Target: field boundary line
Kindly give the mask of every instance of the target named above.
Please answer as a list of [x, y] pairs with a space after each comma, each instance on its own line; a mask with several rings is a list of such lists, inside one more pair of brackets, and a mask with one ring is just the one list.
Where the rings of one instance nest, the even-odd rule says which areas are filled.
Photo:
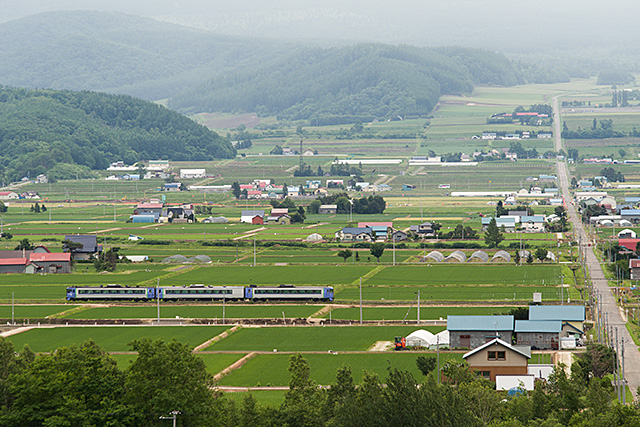
[[80, 306], [61, 311], [45, 317], [45, 319], [51, 319], [64, 318], [69, 315], [75, 313], [81, 312], [93, 309], [95, 307], [88, 305], [82, 305], [84, 306]]
[[38, 328], [38, 326], [28, 326], [24, 327], [21, 327], [4, 332], [0, 333], [0, 336], [5, 338], [11, 336], [33, 329]]
[[224, 331], [218, 335], [208, 340], [204, 343], [194, 348], [193, 351], [194, 352], [200, 351], [208, 347], [212, 344], [221, 340], [227, 337], [234, 332], [240, 329], [242, 327], [238, 325], [234, 325], [231, 329]]
[[214, 381], [218, 381], [233, 371], [238, 369], [242, 367], [248, 361], [256, 356], [258, 354], [255, 352], [251, 352], [229, 366], [225, 368], [221, 371], [214, 375]]
[[[362, 276], [362, 279], [363, 283], [388, 267], [389, 266], [383, 265], [379, 265], [381, 266], [377, 266]], [[351, 283], [351, 286], [358, 286], [360, 278], [358, 278]]]

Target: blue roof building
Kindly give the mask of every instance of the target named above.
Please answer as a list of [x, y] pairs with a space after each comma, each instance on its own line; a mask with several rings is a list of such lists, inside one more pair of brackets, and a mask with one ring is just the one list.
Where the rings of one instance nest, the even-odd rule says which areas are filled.
[[581, 322], [585, 320], [585, 307], [576, 305], [563, 305], [559, 306], [531, 306], [529, 309], [529, 320], [544, 321], [550, 320], [567, 321], [577, 321]]
[[562, 330], [562, 321], [556, 320], [539, 321], [531, 320], [515, 320], [515, 333], [554, 333], [559, 334]]
[[447, 318], [447, 330], [452, 331], [514, 331], [514, 315], [449, 315]]

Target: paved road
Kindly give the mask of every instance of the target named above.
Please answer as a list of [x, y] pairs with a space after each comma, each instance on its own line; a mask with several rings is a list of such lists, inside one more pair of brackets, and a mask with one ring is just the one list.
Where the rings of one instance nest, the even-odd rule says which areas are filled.
[[[585, 249], [587, 266], [594, 286], [599, 291], [603, 313], [608, 313], [609, 325], [618, 328], [618, 337], [625, 339], [625, 376], [635, 399], [637, 389], [640, 385], [640, 353], [625, 326], [620, 309], [604, 275], [602, 268], [591, 246], [585, 245], [589, 240], [582, 223], [571, 200], [569, 192], [569, 175], [566, 162], [557, 161], [557, 170], [559, 181], [568, 210], [569, 218], [573, 225], [577, 237]], [[557, 96], [553, 100], [555, 135], [555, 147], [557, 152], [562, 148], [561, 129]]]

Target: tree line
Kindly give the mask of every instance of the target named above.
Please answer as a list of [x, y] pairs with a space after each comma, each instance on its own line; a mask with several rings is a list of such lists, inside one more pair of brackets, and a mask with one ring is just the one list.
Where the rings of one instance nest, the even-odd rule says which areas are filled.
[[131, 348], [139, 354], [127, 368], [121, 370], [113, 358], [92, 341], [76, 346], [58, 348], [53, 353], [36, 356], [27, 346], [17, 353], [10, 341], [2, 338], [0, 342], [0, 426], [80, 426], [101, 425], [114, 427], [167, 425], [166, 417], [175, 412], [179, 426], [418, 426], [492, 426], [496, 427], [636, 425], [640, 424], [640, 411], [637, 403], [625, 407], [615, 401], [612, 383], [604, 378], [611, 370], [614, 352], [605, 346], [593, 344], [573, 362], [570, 376], [561, 368], [555, 369], [547, 381], [536, 381], [535, 391], [510, 394], [496, 391], [493, 383], [477, 375], [466, 364], [451, 360], [443, 360], [440, 369], [432, 356], [416, 356], [416, 364], [421, 374], [417, 379], [412, 373], [399, 370], [390, 363], [384, 381], [376, 374], [364, 371], [361, 384], [356, 384], [351, 366], [338, 368], [335, 379], [328, 387], [321, 387], [311, 379], [311, 367], [301, 354], [291, 355], [289, 362], [290, 382], [282, 403], [278, 405], [260, 403], [250, 393], [238, 402], [213, 389], [214, 382], [202, 359], [192, 353], [188, 345], [175, 341], [167, 342], [144, 339], [131, 342]]

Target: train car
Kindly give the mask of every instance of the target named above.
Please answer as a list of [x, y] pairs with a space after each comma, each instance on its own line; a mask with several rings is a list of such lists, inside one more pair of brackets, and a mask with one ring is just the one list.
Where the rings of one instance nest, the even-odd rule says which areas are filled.
[[66, 298], [69, 301], [96, 300], [109, 300], [113, 301], [128, 300], [137, 300], [141, 301], [155, 298], [155, 288], [139, 287], [132, 287], [117, 285], [107, 285], [96, 287], [67, 287]]
[[333, 301], [333, 287], [303, 286], [298, 287], [291, 285], [282, 285], [275, 287], [268, 287], [264, 286], [258, 287], [245, 287], [245, 298], [256, 301], [263, 300], [324, 300]]
[[185, 286], [163, 286], [158, 289], [160, 299], [165, 300], [236, 300], [244, 298], [244, 287], [240, 286], [207, 286], [200, 284]]

